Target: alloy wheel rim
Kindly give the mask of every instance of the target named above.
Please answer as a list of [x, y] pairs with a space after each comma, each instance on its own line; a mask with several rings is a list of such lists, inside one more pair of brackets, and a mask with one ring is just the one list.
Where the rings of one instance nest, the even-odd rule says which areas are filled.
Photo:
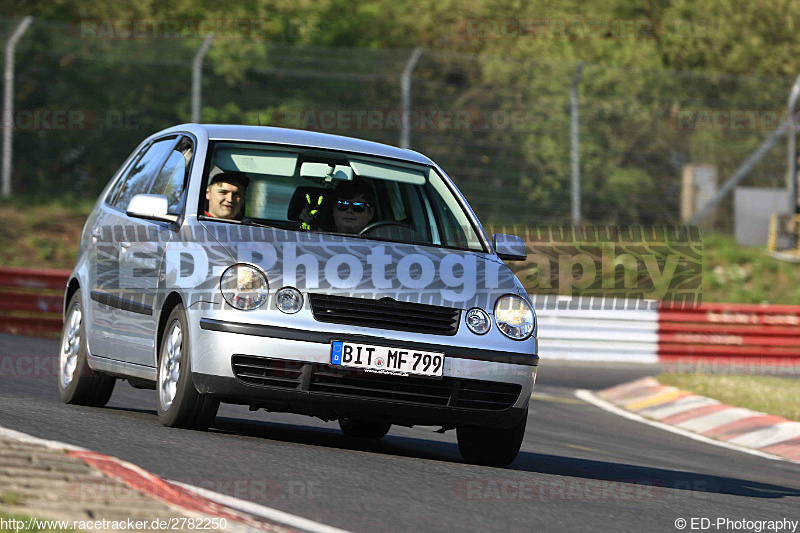
[[159, 394], [163, 410], [168, 410], [174, 400], [176, 393], [182, 359], [182, 342], [183, 338], [181, 326], [179, 321], [175, 319], [170, 326], [169, 333], [166, 338], [159, 366]]
[[61, 383], [64, 388], [68, 387], [73, 380], [78, 358], [81, 342], [81, 334], [82, 312], [79, 304], [76, 303], [71, 309], [62, 334], [62, 339], [60, 355], [60, 365]]

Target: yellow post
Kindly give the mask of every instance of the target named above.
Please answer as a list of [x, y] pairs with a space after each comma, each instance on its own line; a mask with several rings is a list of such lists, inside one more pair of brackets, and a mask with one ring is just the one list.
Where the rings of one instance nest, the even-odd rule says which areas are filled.
[[780, 216], [778, 213], [774, 213], [771, 218], [770, 222], [769, 235], [767, 246], [768, 252], [775, 252], [777, 238], [778, 218]]

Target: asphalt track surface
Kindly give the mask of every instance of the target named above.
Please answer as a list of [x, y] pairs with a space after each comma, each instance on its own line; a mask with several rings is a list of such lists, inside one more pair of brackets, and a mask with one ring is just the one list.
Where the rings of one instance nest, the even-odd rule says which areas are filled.
[[57, 341], [0, 335], [0, 425], [47, 439], [62, 441], [125, 459], [163, 477], [202, 486], [340, 528], [356, 531], [677, 531], [676, 519], [727, 518], [734, 520], [800, 520], [800, 464], [771, 460], [699, 442], [611, 414], [574, 398], [575, 388], [599, 389], [657, 372], [657, 367], [542, 362], [522, 452], [507, 470], [464, 464], [459, 456], [454, 431], [439, 435], [430, 428], [395, 428], [378, 443], [365, 443], [342, 436], [335, 423], [326, 423], [307, 417], [256, 412], [237, 406], [222, 406], [215, 427], [206, 432], [169, 429], [157, 423], [154, 391], [135, 389], [119, 381], [108, 407], [101, 409], [63, 405], [59, 400], [55, 376]]

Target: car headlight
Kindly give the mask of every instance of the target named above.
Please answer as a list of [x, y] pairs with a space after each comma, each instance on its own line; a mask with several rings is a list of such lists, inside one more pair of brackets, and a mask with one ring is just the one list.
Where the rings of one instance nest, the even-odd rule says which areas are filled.
[[267, 300], [269, 289], [267, 280], [262, 272], [254, 267], [243, 264], [237, 264], [230, 267], [222, 274], [220, 282], [220, 289], [225, 300], [232, 307], [242, 310], [250, 310], [258, 308]]
[[528, 338], [534, 330], [535, 326], [535, 318], [533, 310], [528, 302], [517, 296], [511, 295], [507, 295], [499, 298], [496, 303], [494, 311], [495, 321], [500, 331], [508, 337], [515, 340], [523, 340]]
[[466, 322], [469, 329], [475, 334], [482, 335], [488, 332], [491, 327], [491, 321], [487, 313], [483, 309], [477, 308], [471, 308], [466, 314]]
[[277, 291], [275, 298], [276, 298], [276, 306], [281, 311], [288, 314], [293, 314], [298, 312], [302, 309], [303, 303], [303, 298], [301, 293], [296, 289], [292, 287], [285, 287]]

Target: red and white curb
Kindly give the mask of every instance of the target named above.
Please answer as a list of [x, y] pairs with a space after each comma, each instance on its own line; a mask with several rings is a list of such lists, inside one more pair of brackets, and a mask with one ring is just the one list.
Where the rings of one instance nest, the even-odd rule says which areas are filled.
[[769, 458], [787, 460], [800, 463], [800, 422], [795, 422], [776, 416], [726, 405], [717, 401], [661, 384], [653, 378], [649, 377], [592, 394], [588, 391], [576, 391], [577, 396], [604, 409], [678, 433], [721, 446]]
[[64, 449], [68, 456], [82, 460], [95, 469], [109, 477], [124, 483], [136, 491], [160, 501], [172, 508], [193, 516], [223, 518], [227, 520], [227, 530], [235, 532], [268, 531], [304, 531], [314, 533], [348, 533], [343, 530], [258, 504], [178, 482], [165, 480], [129, 462], [110, 456], [90, 451], [80, 447], [61, 442], [43, 439], [13, 430], [0, 427], [0, 437], [43, 446], [49, 449]]

